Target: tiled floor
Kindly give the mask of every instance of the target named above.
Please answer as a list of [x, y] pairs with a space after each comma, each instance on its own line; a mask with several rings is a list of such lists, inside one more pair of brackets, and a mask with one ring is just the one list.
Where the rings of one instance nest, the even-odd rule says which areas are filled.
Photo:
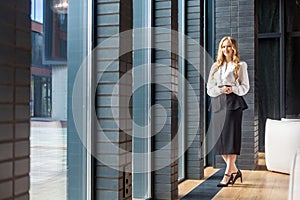
[[52, 122], [34, 121], [31, 125], [31, 136], [30, 140], [31, 144], [31, 151], [30, 190], [30, 200], [45, 200], [49, 199], [62, 200], [66, 200], [66, 145], [66, 128], [58, 122]]
[[[67, 146], [66, 141], [66, 137], [67, 131], [65, 125], [58, 122], [43, 122], [33, 121], [31, 127], [31, 170], [30, 174], [31, 178], [30, 199], [33, 200], [67, 200], [67, 194], [66, 190], [67, 186], [66, 169], [66, 150]], [[285, 174], [270, 172], [265, 169], [264, 156], [259, 161], [259, 168], [253, 171], [247, 170], [243, 170], [244, 182], [221, 190], [213, 199], [286, 199], [287, 197], [289, 176]], [[187, 180], [179, 184], [179, 198], [184, 196], [204, 181], [218, 170], [211, 167], [205, 168], [205, 176], [203, 180]]]

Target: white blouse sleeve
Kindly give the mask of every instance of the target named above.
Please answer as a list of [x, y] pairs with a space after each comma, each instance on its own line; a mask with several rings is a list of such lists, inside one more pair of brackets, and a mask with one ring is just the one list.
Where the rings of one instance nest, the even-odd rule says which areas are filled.
[[233, 93], [237, 94], [237, 95], [241, 96], [246, 95], [250, 88], [248, 73], [247, 70], [247, 63], [245, 62], [240, 62], [239, 79], [238, 77], [237, 83], [234, 87], [233, 85], [232, 88]]
[[216, 97], [220, 95], [221, 94], [222, 94], [219, 87], [217, 86], [217, 82], [215, 78], [213, 79], [212, 80], [212, 75], [211, 77], [213, 71], [214, 65], [212, 65], [209, 75], [207, 85], [207, 94], [211, 97]]

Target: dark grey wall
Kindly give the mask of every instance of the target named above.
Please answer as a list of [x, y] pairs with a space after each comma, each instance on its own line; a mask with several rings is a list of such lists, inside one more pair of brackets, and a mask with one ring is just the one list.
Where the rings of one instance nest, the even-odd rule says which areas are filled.
[[30, 130], [30, 109], [29, 105], [30, 99], [30, 76], [31, 54], [31, 32], [30, 9], [30, 0], [24, 0], [20, 1], [0, 1], [0, 22], [1, 26], [0, 37], [0, 199], [29, 199], [29, 191], [30, 181], [29, 177], [30, 163], [30, 144], [29, 140]]
[[[132, 164], [131, 152], [132, 146], [131, 142], [132, 128], [131, 116], [127, 114], [131, 109], [131, 103], [127, 100], [130, 99], [132, 88], [131, 75], [127, 76], [127, 79], [121, 79], [122, 76], [132, 69], [132, 52], [124, 54], [122, 52], [132, 48], [132, 35], [128, 35], [121, 37], [115, 37], [114, 42], [109, 42], [108, 48], [103, 47], [102, 42], [114, 35], [132, 29], [132, 0], [125, 1], [117, 0], [113, 1], [109, 0], [97, 0], [95, 3], [95, 46], [100, 45], [99, 51], [96, 55], [97, 60], [96, 67], [98, 77], [102, 76], [97, 83], [96, 100], [97, 120], [101, 128], [98, 127], [95, 136], [95, 149], [97, 157], [95, 164], [95, 199], [131, 199], [132, 195], [132, 186], [131, 162]], [[113, 117], [112, 109], [118, 113]], [[104, 164], [103, 160], [112, 162]], [[116, 85], [118, 89], [114, 91]], [[115, 104], [110, 103], [115, 100]], [[126, 151], [122, 153], [122, 150]]]
[[[241, 154], [238, 158], [238, 167], [242, 169], [255, 169], [258, 159], [258, 127], [257, 114], [254, 101], [255, 97], [255, 73], [254, 69], [255, 61], [255, 39], [256, 35], [255, 24], [255, 0], [233, 0], [229, 1], [225, 0], [215, 0], [215, 52], [217, 52], [218, 45], [221, 38], [227, 35], [234, 37], [237, 41], [241, 60], [246, 61], [248, 65], [248, 69], [250, 84], [250, 92], [244, 97], [249, 107], [244, 113], [242, 128], [242, 145]], [[216, 166], [220, 167], [225, 165], [221, 158], [217, 156], [216, 161]]]
[[[203, 77], [201, 77], [200, 70], [200, 66], [202, 67], [201, 61], [203, 61], [200, 56], [204, 56], [200, 52], [199, 46], [194, 44], [190, 44], [190, 42], [187, 42], [186, 47], [186, 57], [188, 61], [194, 61], [193, 65], [189, 62], [186, 63], [186, 78], [191, 86], [193, 87], [186, 90], [186, 99], [187, 103], [186, 108], [186, 133], [187, 137], [186, 138], [191, 144], [186, 153], [186, 178], [191, 179], [200, 179], [204, 177], [204, 166], [203, 149], [202, 145], [204, 136], [204, 118], [203, 114], [204, 110], [204, 94], [205, 90]], [[204, 25], [203, 12], [203, 0], [190, 0], [186, 2], [186, 35], [195, 41], [203, 47], [203, 41], [204, 37], [203, 32]], [[195, 109], [192, 105], [193, 100], [192, 96], [194, 91], [198, 99], [199, 105], [196, 101], [198, 107], [199, 113], [195, 113]], [[200, 117], [201, 118], [195, 117], [195, 115]]]
[[[179, 36], [167, 33], [161, 34], [156, 32], [153, 37], [155, 47], [163, 44], [167, 47], [171, 47], [171, 52], [156, 49], [154, 53], [154, 63], [160, 65], [153, 68], [153, 80], [155, 84], [154, 91], [154, 104], [162, 106], [166, 112], [166, 122], [161, 130], [155, 134], [153, 141], [154, 142], [152, 151], [160, 151], [159, 155], [155, 154], [152, 161], [155, 169], [152, 182], [153, 186], [153, 199], [176, 199], [178, 196], [178, 163], [177, 159], [178, 155], [178, 143], [177, 139], [178, 125], [178, 83], [177, 79], [178, 75], [177, 71], [178, 69], [178, 47], [177, 42]], [[164, 28], [177, 31], [178, 29], [178, 0], [154, 0], [154, 27]], [[153, 116], [154, 130], [157, 130], [157, 127], [161, 126], [164, 115], [161, 109], [154, 109]], [[164, 163], [168, 163], [167, 167]], [[166, 148], [169, 144], [170, 146]]]

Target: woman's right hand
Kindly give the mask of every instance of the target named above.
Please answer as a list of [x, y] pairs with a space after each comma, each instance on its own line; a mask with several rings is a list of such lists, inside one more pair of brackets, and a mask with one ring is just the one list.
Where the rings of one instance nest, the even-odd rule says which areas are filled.
[[220, 90], [220, 92], [224, 94], [228, 94], [232, 93], [232, 89], [229, 85], [229, 87], [227, 86], [223, 86]]

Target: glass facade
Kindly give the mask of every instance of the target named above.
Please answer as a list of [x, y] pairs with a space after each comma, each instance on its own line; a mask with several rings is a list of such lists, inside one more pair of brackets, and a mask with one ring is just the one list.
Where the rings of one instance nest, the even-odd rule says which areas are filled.
[[257, 11], [258, 15], [258, 65], [257, 69], [258, 79], [258, 90], [259, 124], [259, 133], [260, 137], [259, 144], [260, 142], [259, 149], [263, 151], [264, 149], [264, 126], [266, 118], [280, 119], [281, 117], [292, 118], [300, 118], [300, 108], [298, 102], [300, 98], [300, 94], [297, 85], [299, 85], [299, 79], [300, 71], [297, 66], [299, 64], [299, 60], [297, 56], [299, 49], [300, 28], [298, 23], [300, 6], [298, 1], [292, 1], [288, 0], [282, 1], [276, 0], [278, 1], [258, 1]]
[[[132, 140], [133, 156], [133, 162], [132, 193], [133, 198], [142, 199], [146, 199], [151, 198], [151, 156], [152, 146], [151, 135], [152, 131], [151, 122], [151, 101], [151, 79], [152, 75], [151, 72], [152, 54], [151, 47], [152, 35], [146, 31], [144, 37], [135, 37], [133, 42], [134, 48], [137, 48], [134, 52], [133, 69], [133, 90], [133, 121], [135, 125], [133, 125], [133, 136]], [[151, 27], [152, 19], [152, 0], [146, 0], [142, 1], [138, 0], [133, 0], [133, 29], [144, 28], [146, 29]], [[136, 156], [135, 152], [139, 154], [140, 153], [145, 155], [144, 157]], [[140, 46], [150, 47], [149, 48], [139, 49], [138, 48]], [[139, 137], [142, 135], [147, 137]], [[139, 171], [138, 173], [134, 173], [135, 171]], [[150, 84], [143, 84], [148, 83]]]
[[[74, 84], [75, 75], [69, 78], [68, 74], [75, 74], [88, 53], [91, 51], [91, 39], [92, 33], [88, 27], [92, 25], [88, 21], [92, 14], [87, 10], [91, 5], [91, 1], [73, 1], [68, 4], [69, 10], [63, 13], [54, 9], [54, 1], [48, 0], [32, 0], [32, 50], [32, 63], [31, 72], [32, 76], [31, 91], [31, 115], [32, 115], [30, 132], [31, 164], [31, 176], [30, 199], [34, 200], [43, 199], [48, 196], [54, 199], [60, 200], [73, 199], [86, 199], [90, 194], [91, 178], [91, 164], [91, 160], [87, 152], [89, 136], [92, 134], [88, 131], [87, 115], [83, 114], [81, 119], [84, 124], [81, 124], [85, 134], [78, 137], [82, 130], [77, 130], [73, 120], [72, 109], [72, 88]], [[87, 93], [77, 100], [77, 106], [86, 108], [80, 113], [86, 113]], [[87, 74], [87, 69], [83, 69], [85, 73], [81, 73], [79, 79], [84, 81], [81, 85], [81, 89], [86, 92], [87, 84], [86, 80]], [[69, 31], [68, 23], [75, 27], [81, 24], [78, 29]], [[71, 59], [71, 63], [67, 59], [68, 55]], [[67, 100], [67, 94], [71, 96]], [[69, 111], [68, 115], [72, 117], [67, 116], [67, 110]], [[80, 17], [77, 13], [81, 13]]]
[[[132, 66], [137, 69], [140, 65], [147, 65], [147, 70], [134, 71], [132, 85], [127, 87], [135, 90], [130, 98], [131, 114], [134, 124], [149, 128], [140, 132], [139, 128], [131, 124], [125, 128], [133, 129], [133, 134], [124, 136], [122, 131], [116, 129], [115, 134], [108, 130], [109, 136], [114, 137], [116, 146], [134, 153], [126, 157], [126, 167], [133, 171], [142, 165], [144, 172], [136, 173], [126, 172], [110, 169], [91, 157], [89, 150], [96, 145], [98, 154], [107, 146], [101, 141], [94, 141], [99, 132], [95, 131], [92, 116], [95, 93], [97, 92], [97, 112], [105, 106], [107, 110], [111, 109], [104, 98], [99, 98], [102, 94], [119, 96], [128, 95], [127, 90], [112, 95], [108, 89], [112, 84], [106, 82], [95, 90], [94, 79], [100, 68], [93, 69], [89, 63], [85, 69], [80, 68], [95, 43], [103, 41], [112, 35], [128, 28], [128, 20], [132, 20], [135, 28], [148, 28], [154, 25], [171, 28], [179, 32], [188, 33], [200, 43], [214, 57], [215, 46], [213, 41], [227, 30], [226, 18], [222, 21], [222, 14], [230, 19], [230, 33], [240, 36], [243, 52], [251, 67], [251, 80], [255, 80], [255, 100], [251, 95], [249, 105], [258, 105], [259, 135], [259, 149], [264, 152], [264, 126], [266, 118], [300, 118], [300, 93], [297, 87], [300, 83], [299, 57], [296, 53], [300, 50], [299, 1], [281, 0], [254, 1], [248, 6], [249, 1], [203, 1], [191, 1], [133, 0], [133, 19], [129, 16], [132, 9], [130, 1], [93, 0], [61, 0], [69, 3], [69, 8], [63, 12], [53, 9], [53, 3], [60, 0], [31, 0], [32, 35], [31, 33], [31, 93], [30, 97], [31, 115], [30, 143], [25, 137], [29, 137], [25, 130], [20, 139], [18, 130], [30, 124], [25, 116], [19, 120], [14, 115], [8, 125], [6, 119], [2, 122], [4, 129], [11, 129], [13, 137], [0, 142], [10, 144], [15, 139], [13, 154], [20, 150], [28, 150], [26, 144], [30, 145], [30, 153], [11, 158], [30, 160], [30, 187], [24, 182], [24, 192], [17, 195], [19, 174], [13, 177], [13, 192], [19, 199], [23, 194], [28, 196], [26, 187], [30, 189], [30, 198], [34, 200], [49, 197], [56, 199], [69, 199], [76, 200], [100, 198], [107, 199], [135, 198], [140, 199], [156, 198], [163, 193], [173, 194], [177, 192], [179, 181], [199, 175], [196, 179], [200, 179], [203, 162], [198, 144], [202, 143], [202, 127], [210, 116], [203, 116], [204, 110], [200, 110], [201, 124], [196, 135], [197, 143], [185, 152], [187, 140], [195, 140], [186, 128], [191, 121], [185, 119], [188, 106], [195, 108], [190, 102], [185, 100], [187, 92], [185, 83], [177, 73], [183, 74], [194, 81], [198, 97], [205, 100], [205, 88], [202, 84], [202, 79], [195, 75], [195, 71], [189, 71], [188, 67], [192, 65], [176, 55], [163, 50], [155, 52], [152, 48], [137, 50], [118, 59], [116, 65], [110, 65], [110, 70], [107, 74], [108, 81], [130, 71]], [[27, 82], [17, 82], [20, 77], [27, 77], [24, 70], [16, 69], [27, 65], [16, 60], [4, 66], [6, 73], [10, 75], [15, 82], [5, 82], [4, 86], [15, 86], [13, 98], [18, 97], [29, 87]], [[157, 99], [166, 104], [168, 125], [162, 134], [154, 136], [151, 123], [156, 120], [161, 123], [159, 116], [153, 116], [151, 108]], [[135, 156], [135, 152], [149, 153], [171, 141], [180, 121], [182, 124], [178, 139], [168, 152], [170, 155], [154, 158], [149, 155], [142, 158]], [[16, 41], [8, 45], [16, 45], [16, 55], [30, 54], [29, 45], [18, 37], [19, 33], [27, 31], [27, 25], [13, 23], [8, 25], [17, 29]], [[170, 42], [170, 38], [165, 35], [157, 41], [152, 41], [152, 36], [145, 35], [145, 38], [136, 38], [132, 43], [146, 43], [150, 46], [155, 42], [162, 46]], [[159, 76], [165, 78], [172, 89], [158, 93], [151, 81]], [[8, 108], [25, 115], [26, 111], [21, 110], [28, 100], [24, 94], [24, 101], [2, 102], [3, 106], [9, 103]], [[254, 110], [252, 108], [247, 114], [247, 134], [256, 134], [256, 112], [254, 122], [251, 117]], [[250, 14], [256, 13], [255, 27], [249, 27], [253, 24], [244, 21], [243, 9], [250, 9]], [[7, 1], [4, 5], [14, 10], [17, 16], [30, 11], [24, 11], [13, 2]], [[105, 46], [113, 53], [119, 52], [118, 46], [120, 41], [126, 43], [127, 37], [120, 40], [115, 36], [113, 47]], [[156, 61], [171, 67], [170, 71], [161, 71], [149, 64]], [[180, 54], [186, 51], [184, 39], [175, 37], [178, 50]], [[160, 171], [152, 171], [160, 161], [170, 164]], [[12, 170], [17, 169], [26, 162], [14, 162]], [[257, 43], [252, 46], [252, 37], [256, 38], [256, 31], [258, 31]], [[107, 54], [96, 57], [107, 62], [104, 58], [112, 56]], [[140, 82], [150, 82], [142, 87], [136, 87]], [[249, 146], [257, 144], [249, 142], [246, 146], [247, 150], [252, 150]], [[65, 112], [66, 117], [60, 117], [58, 110]], [[215, 18], [220, 18], [220, 24], [215, 23]], [[20, 142], [23, 138], [25, 146], [21, 147]], [[247, 153], [247, 157], [254, 157], [252, 153]], [[105, 115], [106, 123], [111, 116]], [[21, 62], [26, 62], [27, 58], [21, 58]], [[243, 164], [247, 167], [247, 160], [243, 160]], [[191, 47], [190, 55], [195, 55]], [[201, 102], [200, 108], [207, 106]], [[13, 125], [16, 121], [21, 127]], [[230, 4], [230, 13], [226, 8]], [[111, 159], [120, 159], [110, 155]], [[141, 133], [147, 137], [140, 138]], [[0, 183], [11, 181], [5, 179]], [[200, 65], [206, 60], [200, 60]], [[257, 10], [252, 12], [255, 5]], [[178, 101], [184, 102], [179, 106]], [[108, 127], [113, 124], [105, 123]], [[114, 181], [101, 181], [114, 179]]]
[[300, 37], [292, 37], [290, 36], [286, 38], [286, 107], [285, 105], [286, 113], [286, 117], [291, 118], [300, 118], [300, 107], [299, 103], [300, 99], [300, 92], [299, 88], [300, 82], [300, 67], [299, 69], [300, 62], [300, 58], [298, 53], [300, 50]]
[[[55, 148], [62, 149], [52, 156], [52, 160], [59, 160], [60, 169], [54, 173], [60, 174], [57, 186], [62, 189], [55, 199], [84, 199], [89, 195], [89, 191], [95, 186], [91, 185], [92, 174], [87, 167], [93, 164], [88, 165], [89, 156], [86, 151], [88, 136], [84, 134], [88, 128], [87, 115], [86, 110], [81, 110], [82, 115], [79, 119], [82, 123], [80, 129], [75, 124], [78, 116], [74, 115], [74, 103], [71, 97], [74, 85], [78, 84], [76, 78], [76, 74], [82, 74], [78, 90], [81, 95], [76, 98], [76, 103], [83, 105], [82, 109], [89, 104], [84, 93], [87, 87], [88, 70], [79, 68], [89, 51], [87, 39], [88, 35], [87, 29], [89, 25], [86, 21], [88, 17], [86, 9], [91, 2], [81, 1], [70, 2], [68, 13], [58, 13], [53, 9], [51, 0], [44, 0], [40, 2], [43, 7], [43, 17], [41, 21], [43, 33], [33, 32], [32, 64], [39, 67], [51, 69], [47, 77], [33, 76], [32, 91], [36, 99], [32, 103], [34, 110], [41, 110], [41, 116], [51, 119], [52, 115], [51, 111], [53, 91], [57, 91], [59, 83], [51, 83], [60, 79], [67, 79], [68, 85], [67, 92], [70, 93], [68, 100], [68, 120], [60, 127], [55, 127], [55, 134], [48, 133], [49, 140], [56, 144]], [[149, 153], [144, 158], [133, 156], [132, 167], [133, 171], [142, 166], [144, 173], [133, 173], [132, 180], [132, 198], [147, 199], [152, 197], [153, 191], [152, 153], [153, 149], [151, 118], [151, 107], [153, 103], [153, 84], [147, 84], [142, 87], [136, 87], [140, 82], [147, 83], [152, 83], [152, 72], [153, 52], [151, 48], [153, 35], [147, 35], [143, 38], [135, 38], [133, 44], [148, 46], [150, 48], [135, 50], [133, 56], [133, 65], [135, 69], [145, 65], [145, 70], [133, 70], [133, 87], [134, 93], [132, 98], [133, 108], [133, 122], [138, 126], [149, 128], [142, 133], [149, 136], [140, 138], [140, 128], [133, 126], [132, 148], [134, 152]], [[177, 118], [181, 124], [176, 145], [178, 149], [178, 181], [185, 180], [185, 148], [186, 142], [185, 123], [185, 87], [183, 79], [186, 73], [185, 69], [186, 63], [185, 58], [179, 58], [178, 65], [179, 73], [183, 75], [178, 80], [180, 107]], [[152, 11], [155, 7], [152, 0], [143, 1], [133, 0], [133, 28], [151, 28], [154, 22]], [[178, 32], [184, 35], [187, 27], [186, 20], [186, 4], [182, 1], [178, 1]], [[46, 134], [46, 130], [32, 128], [32, 144], [43, 143], [45, 148], [48, 144], [40, 134]], [[33, 146], [34, 163], [42, 163], [41, 159], [46, 159], [46, 157], [37, 156], [41, 151]], [[181, 56], [186, 51], [184, 38], [178, 38], [178, 46]], [[58, 67], [66, 66], [68, 70], [67, 76], [63, 77], [57, 71]], [[40, 188], [32, 187], [31, 194], [36, 194], [45, 188], [42, 183]], [[163, 15], [159, 8], [156, 14]], [[31, 199], [38, 199], [37, 195], [33, 195]], [[33, 167], [32, 172], [38, 174]], [[35, 103], [40, 99], [40, 104]]]
[[[185, 88], [186, 88], [185, 84], [185, 80], [183, 80], [183, 76], [179, 76], [178, 81], [178, 98], [180, 103], [181, 101], [180, 107], [178, 110], [178, 121], [182, 124], [178, 127], [182, 129], [180, 130], [179, 128], [178, 135], [178, 156], [179, 154], [178, 161], [178, 180], [181, 181], [185, 179], [185, 152], [184, 154], [186, 144], [185, 129], [186, 124], [185, 121], [186, 121], [185, 116], [186, 116], [185, 109], [185, 103], [186, 105], [185, 98]], [[179, 55], [185, 55], [185, 43], [184, 36], [181, 37], [181, 34], [184, 35], [186, 26], [185, 22], [186, 18], [185, 7], [185, 2], [181, 0], [178, 0], [178, 33], [179, 31], [178, 43]], [[185, 73], [185, 58], [179, 56], [178, 59], [178, 70], [180, 75], [184, 75]]]
[[285, 53], [286, 57], [285, 64], [285, 89], [286, 87], [285, 96], [286, 103], [285, 108], [285, 114], [287, 118], [300, 118], [300, 107], [299, 103], [300, 97], [300, 92], [298, 88], [300, 81], [300, 71], [299, 69], [300, 59], [298, 55], [300, 42], [300, 27], [299, 23], [300, 17], [300, 0], [293, 1], [287, 0], [285, 2], [285, 22], [286, 26], [285, 31], [286, 29], [285, 44]]
[[[64, 150], [62, 154], [64, 179], [64, 199], [86, 199], [90, 190], [94, 189], [91, 180], [93, 164], [88, 165], [90, 157], [86, 150], [87, 140], [91, 132], [87, 131], [91, 125], [87, 120], [88, 113], [85, 109], [93, 101], [86, 100], [89, 84], [88, 68], [81, 71], [80, 66], [90, 49], [90, 44], [88, 28], [94, 25], [87, 23], [88, 14], [87, 8], [90, 1], [77, 0], [70, 3], [68, 13], [54, 13], [51, 0], [44, 0], [43, 18], [38, 19], [36, 11], [32, 13], [33, 18], [43, 24], [43, 33], [33, 33], [32, 64], [44, 68], [52, 69], [58, 66], [67, 68], [67, 78], [68, 85], [67, 92], [72, 93], [78, 72], [82, 72], [81, 85], [77, 88], [80, 94], [76, 102], [81, 113], [82, 129], [78, 130], [76, 126], [73, 111], [74, 107], [71, 95], [67, 98], [68, 118], [67, 124], [60, 131], [60, 139], [64, 141], [59, 148]], [[258, 82], [258, 96], [260, 135], [260, 148], [264, 149], [264, 135], [263, 131], [266, 118], [279, 118], [283, 116], [298, 116], [300, 108], [295, 104], [295, 96], [300, 98], [296, 89], [298, 73], [300, 73], [295, 67], [299, 64], [296, 54], [300, 42], [297, 37], [297, 25], [292, 23], [283, 28], [281, 24], [285, 18], [289, 23], [298, 19], [296, 14], [282, 18], [281, 12], [287, 12], [281, 10], [282, 6], [279, 1], [259, 1], [258, 6], [258, 29], [259, 33], [258, 48], [258, 66], [257, 70]], [[133, 54], [133, 67], [137, 69], [142, 65], [146, 65], [146, 70], [134, 70], [132, 105], [133, 120], [136, 125], [144, 127], [149, 124], [149, 128], [142, 133], [148, 137], [138, 138], [140, 129], [133, 126], [132, 144], [133, 152], [149, 153], [149, 155], [141, 158], [132, 153], [132, 168], [133, 172], [142, 165], [145, 172], [141, 173], [133, 173], [132, 182], [132, 198], [147, 199], [152, 197], [154, 180], [153, 179], [151, 154], [154, 142], [152, 137], [151, 120], [152, 114], [151, 107], [153, 103], [153, 88], [151, 84], [140, 87], [136, 87], [140, 81], [151, 83], [153, 78], [151, 64], [154, 60], [151, 48], [152, 40], [152, 35], [145, 35], [145, 38], [135, 38], [134, 43], [144, 43], [150, 47], [149, 49], [135, 50]], [[51, 72], [49, 76], [33, 76], [32, 90], [34, 99], [32, 104], [34, 117], [39, 112], [41, 117], [52, 117], [52, 111], [53, 87], [53, 76], [59, 75]], [[207, 30], [196, 30], [202, 33], [194, 33], [212, 56], [214, 51], [214, 44], [210, 44], [214, 37], [212, 28], [214, 21], [202, 16], [198, 19], [190, 20], [190, 28], [187, 23], [186, 2], [178, 0], [178, 19], [178, 31], [185, 34], [188, 29], [204, 28]], [[177, 146], [178, 154], [178, 182], [186, 179], [186, 157], [185, 148], [187, 137], [185, 130], [185, 95], [185, 86], [181, 76], [178, 80], [178, 98], [182, 103], [178, 112], [178, 121], [182, 123], [180, 127]], [[155, 2], [151, 0], [142, 1], [138, 0], [133, 0], [133, 28], [150, 28], [153, 24], [153, 9], [155, 9]], [[213, 17], [213, 3], [202, 0], [199, 9], [190, 2], [191, 13], [188, 15], [193, 17], [203, 11], [206, 7], [211, 9], [204, 14]], [[178, 58], [178, 70], [180, 74], [186, 75], [186, 61], [182, 58]], [[184, 54], [186, 45], [183, 38], [178, 38], [178, 46], [180, 54]], [[163, 9], [158, 9], [155, 14], [163, 16]], [[202, 99], [206, 100], [205, 93], [201, 89], [200, 94]], [[32, 7], [33, 11], [37, 6], [37, 1], [33, 1]], [[286, 9], [295, 8], [286, 3]], [[287, 31], [289, 35], [282, 34], [283, 29]], [[286, 52], [282, 52], [282, 46], [286, 47]], [[282, 105], [285, 105], [285, 110], [282, 114]], [[283, 89], [283, 85], [287, 85], [287, 90]], [[105, 14], [99, 17], [105, 18]], [[286, 60], [282, 57], [286, 54]], [[198, 26], [199, 20], [202, 25]], [[202, 115], [206, 112], [201, 110]]]
[[[194, 135], [188, 136], [186, 132], [186, 128], [188, 125], [185, 118], [187, 114], [185, 111], [186, 107], [186, 91], [185, 80], [187, 72], [185, 67], [188, 63], [185, 56], [187, 50], [185, 46], [193, 44], [186, 44], [186, 30], [188, 26], [192, 37], [195, 37], [197, 41], [200, 34], [202, 39], [205, 37], [201, 34], [205, 31], [202, 30], [198, 33], [193, 33], [201, 27], [191, 19], [199, 20], [200, 16], [195, 10], [199, 8], [198, 12], [200, 12], [203, 8], [204, 4], [189, 2], [190, 10], [189, 14], [186, 13], [187, 6], [184, 1], [178, 1], [177, 4], [174, 8], [178, 9], [177, 17], [176, 33], [179, 32], [177, 46], [179, 54], [178, 59], [178, 83], [176, 81], [176, 87], [178, 85], [178, 99], [180, 103], [178, 105], [178, 127], [181, 129], [177, 131], [178, 142], [176, 143], [176, 147], [178, 158], [178, 181], [183, 181], [186, 177], [186, 147], [188, 139], [192, 139]], [[134, 14], [133, 18], [134, 22], [134, 28], [150, 27], [155, 23], [161, 25], [162, 22], [155, 18], [155, 22], [152, 16], [151, 10], [156, 8], [155, 13], [156, 17], [169, 16], [170, 12], [164, 11], [169, 4], [161, 4], [163, 7], [157, 7], [160, 2], [147, 1], [143, 2], [139, 1], [133, 1], [133, 8]], [[148, 85], [135, 91], [133, 98], [133, 116], [134, 122], [143, 125], [150, 123], [151, 109], [147, 110], [152, 103], [153, 99], [152, 95], [155, 95], [154, 88], [150, 89]], [[153, 191], [151, 189], [155, 183], [151, 176], [151, 173], [133, 173], [133, 197], [145, 199], [150, 198]], [[140, 139], [140, 138], [133, 137], [133, 152], [150, 152], [155, 151], [152, 149], [156, 144], [152, 137]], [[146, 50], [134, 50], [134, 67], [136, 67], [158, 61], [153, 56], [152, 51]], [[139, 82], [152, 81], [152, 71], [147, 72], [143, 71], [142, 74], [134, 73], [133, 77], [135, 77], [133, 82]], [[150, 170], [153, 165], [149, 165], [153, 161], [149, 158], [144, 157], [142, 162], [146, 169]], [[137, 43], [148, 42], [150, 46], [151, 42], [151, 37], [149, 38], [140, 38], [133, 40]], [[133, 153], [133, 171], [135, 170], [135, 166], [140, 165], [141, 160], [136, 159]], [[159, 50], [158, 56], [158, 60], [161, 61], [163, 56], [167, 55], [168, 52], [165, 52], [161, 55]], [[193, 82], [197, 79], [195, 74], [191, 81], [197, 89], [200, 86]], [[189, 58], [194, 61], [197, 60], [197, 54]], [[197, 155], [199, 155], [200, 148], [195, 150]], [[133, 136], [138, 129], [133, 129]], [[186, 22], [188, 17], [190, 18], [189, 24]], [[213, 48], [209, 43], [206, 47]], [[197, 137], [197, 142], [200, 142], [200, 137]], [[149, 132], [145, 132], [144, 134], [148, 134], [152, 131], [150, 129]], [[189, 152], [195, 153], [193, 149]], [[190, 127], [194, 126], [190, 122]], [[206, 94], [201, 92], [202, 96]], [[152, 123], [155, 121], [152, 117]], [[204, 100], [203, 96], [200, 98]], [[174, 116], [167, 116], [171, 118]]]
[[283, 103], [282, 92], [283, 78], [280, 72], [282, 68], [282, 52], [279, 50], [282, 44], [281, 23], [281, 9], [280, 11], [281, 5], [279, 0], [275, 1], [259, 1], [257, 6], [258, 14], [258, 60], [257, 73], [258, 79], [257, 86], [257, 98], [259, 119], [259, 150], [264, 152], [265, 144], [265, 123], [267, 118], [278, 119], [282, 116], [281, 107]]
[[278, 0], [266, 0], [262, 1], [259, 1], [258, 5], [258, 32], [261, 33], [271, 33], [280, 32], [280, 14], [279, 16], [280, 10], [280, 5]]
[[[257, 74], [259, 82], [257, 83], [258, 87], [258, 93], [260, 94], [257, 100], [258, 101], [259, 115], [259, 128], [261, 131], [264, 130], [265, 123], [267, 118], [278, 119], [280, 118], [280, 57], [280, 50], [279, 46], [280, 42], [278, 38], [270, 38], [268, 39], [259, 39], [258, 44], [258, 63]], [[264, 137], [261, 137], [259, 141], [259, 146], [264, 147], [265, 142]], [[270, 49], [267, 52], [266, 49]]]
[[[93, 4], [91, 0], [75, 0], [69, 2], [67, 17], [67, 31], [63, 27], [62, 32], [67, 32], [67, 42], [60, 43], [68, 45], [64, 48], [67, 49], [67, 57], [61, 56], [58, 62], [63, 63], [64, 58], [67, 58], [67, 106], [66, 110], [68, 111], [67, 116], [68, 117], [67, 130], [67, 199], [73, 200], [91, 199], [92, 188], [91, 186], [92, 182], [91, 145], [93, 126], [93, 121], [91, 107], [94, 101], [93, 96], [94, 89], [92, 84], [94, 79], [93, 79], [90, 60], [88, 55], [92, 52], [92, 26], [91, 21], [93, 13], [90, 11]], [[59, 14], [65, 15], [63, 12]]]
[[[45, 62], [45, 45], [46, 41], [45, 34], [48, 30], [45, 26], [50, 24], [47, 22], [48, 18], [44, 16], [53, 11], [46, 4], [50, 1], [40, 0], [32, 0], [31, 3], [32, 36], [31, 45], [32, 56], [31, 63], [31, 97], [30, 102], [31, 116], [30, 139], [30, 145], [31, 157], [30, 162], [31, 168], [30, 177], [30, 199], [34, 200], [46, 198], [44, 196], [50, 196], [55, 199], [62, 200], [67, 199], [67, 131], [65, 118], [53, 118], [53, 95], [57, 97], [57, 90], [60, 90], [55, 86], [64, 87], [64, 85], [60, 83], [53, 83], [53, 80], [57, 80], [57, 77], [52, 78], [56, 75], [53, 70], [55, 66]], [[67, 80], [66, 76], [60, 78]], [[59, 94], [61, 97], [67, 94]], [[61, 104], [65, 103], [63, 98]], [[56, 24], [52, 20], [51, 24]], [[56, 39], [52, 40], [54, 44]]]

